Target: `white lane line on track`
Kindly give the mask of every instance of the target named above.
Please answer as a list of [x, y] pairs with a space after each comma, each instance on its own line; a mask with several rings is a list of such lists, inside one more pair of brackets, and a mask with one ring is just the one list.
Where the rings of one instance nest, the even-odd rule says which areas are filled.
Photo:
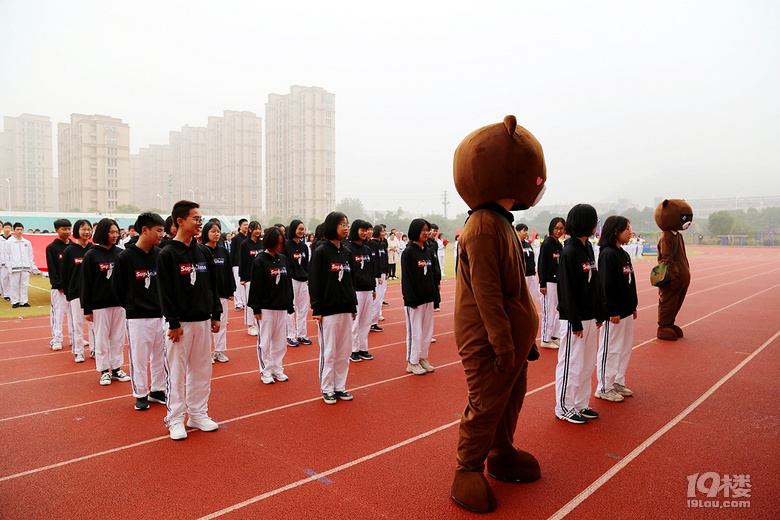
[[711, 387], [694, 402], [617, 463], [589, 486], [551, 516], [547, 520], [559, 520], [563, 518], [594, 493], [615, 475], [648, 448], [662, 436], [686, 417], [715, 392], [774, 341], [780, 336], [780, 330], [768, 340]]

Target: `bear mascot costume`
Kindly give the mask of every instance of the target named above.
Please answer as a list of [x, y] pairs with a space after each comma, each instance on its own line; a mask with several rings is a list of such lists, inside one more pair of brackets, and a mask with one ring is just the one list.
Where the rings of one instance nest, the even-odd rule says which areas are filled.
[[685, 297], [690, 283], [690, 270], [683, 237], [678, 231], [688, 229], [693, 219], [693, 212], [691, 206], [682, 199], [666, 199], [655, 208], [654, 218], [657, 225], [663, 231], [658, 244], [658, 262], [666, 264], [669, 282], [659, 287], [658, 322], [657, 339], [675, 341], [683, 336], [683, 330], [674, 323]]
[[455, 305], [454, 335], [468, 384], [468, 403], [460, 423], [455, 476], [450, 496], [458, 504], [472, 511], [484, 513], [496, 509], [497, 502], [484, 472], [486, 463], [488, 476], [510, 482], [531, 482], [541, 477], [539, 465], [534, 456], [513, 446], [513, 438], [527, 386], [527, 360], [532, 352], [539, 354], [534, 344], [538, 326], [538, 315], [525, 280], [523, 252], [512, 225], [513, 217], [510, 211], [527, 209], [536, 204], [545, 190], [546, 170], [542, 147], [532, 134], [517, 124], [516, 117], [509, 115], [500, 123], [486, 126], [469, 134], [456, 149], [454, 157], [454, 180], [457, 191], [471, 209], [459, 241]]

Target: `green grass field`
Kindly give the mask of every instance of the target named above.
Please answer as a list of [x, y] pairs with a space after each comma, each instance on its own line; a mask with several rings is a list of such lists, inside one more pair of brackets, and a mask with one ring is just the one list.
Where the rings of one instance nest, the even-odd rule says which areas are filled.
[[10, 302], [3, 300], [0, 304], [0, 319], [46, 315], [50, 314], [50, 291], [51, 287], [48, 278], [38, 275], [31, 275], [28, 293], [30, 307], [13, 309]]

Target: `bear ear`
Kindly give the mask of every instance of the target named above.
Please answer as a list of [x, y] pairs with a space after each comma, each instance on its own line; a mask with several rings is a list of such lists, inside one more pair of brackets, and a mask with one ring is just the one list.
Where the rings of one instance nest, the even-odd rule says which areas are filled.
[[662, 205], [665, 209], [669, 204], [669, 200], [668, 199], [664, 199], [663, 203], [662, 201]]
[[511, 115], [507, 115], [503, 121], [506, 128], [510, 136], [514, 135], [517, 125], [517, 121], [515, 116]]

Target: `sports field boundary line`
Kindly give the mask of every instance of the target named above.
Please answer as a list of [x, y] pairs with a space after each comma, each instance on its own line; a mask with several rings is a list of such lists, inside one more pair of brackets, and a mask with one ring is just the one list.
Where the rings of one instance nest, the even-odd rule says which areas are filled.
[[547, 520], [560, 520], [588, 498], [622, 469], [635, 459], [660, 438], [686, 417], [711, 396], [731, 378], [780, 336], [780, 329], [775, 334], [723, 377], [696, 400], [679, 414], [618, 462], [600, 477], [551, 516]]

